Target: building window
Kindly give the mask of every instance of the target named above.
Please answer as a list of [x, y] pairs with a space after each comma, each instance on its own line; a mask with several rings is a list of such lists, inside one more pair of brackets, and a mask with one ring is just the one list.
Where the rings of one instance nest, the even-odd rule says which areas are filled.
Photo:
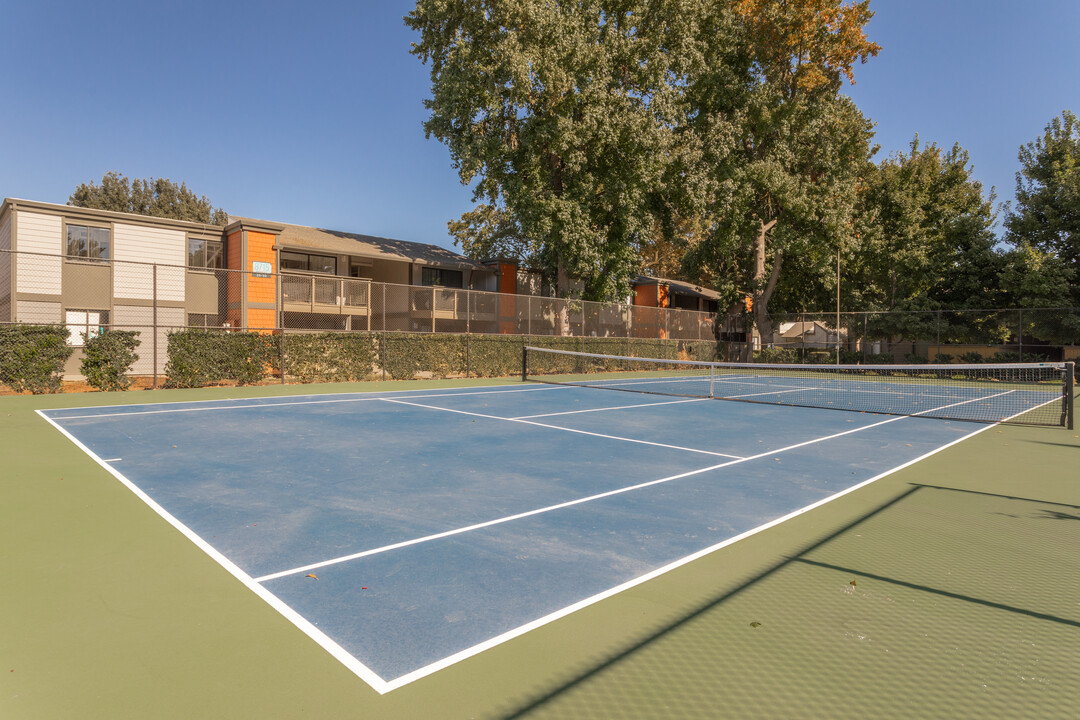
[[66, 310], [65, 315], [65, 322], [68, 332], [68, 345], [75, 347], [81, 347], [85, 345], [86, 340], [96, 337], [104, 331], [108, 323], [108, 311], [92, 310]]
[[188, 267], [194, 269], [223, 269], [223, 241], [188, 238]]
[[71, 258], [92, 261], [107, 261], [110, 256], [111, 234], [108, 228], [67, 224], [66, 228], [67, 234], [67, 255]]
[[282, 270], [297, 270], [337, 275], [337, 257], [317, 255], [282, 251], [280, 258], [280, 265]]
[[222, 322], [222, 318], [219, 314], [193, 313], [188, 313], [188, 327], [193, 328], [220, 328], [228, 325]]
[[422, 270], [422, 276], [421, 281], [423, 286], [436, 286], [454, 288], [463, 288], [463, 272], [458, 270], [450, 270], [439, 268], [424, 267]]

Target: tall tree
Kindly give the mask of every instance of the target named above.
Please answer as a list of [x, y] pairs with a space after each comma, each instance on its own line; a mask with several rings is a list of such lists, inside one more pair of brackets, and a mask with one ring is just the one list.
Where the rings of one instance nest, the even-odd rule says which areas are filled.
[[1025, 244], [1056, 256], [1071, 272], [1072, 284], [1070, 294], [1072, 304], [1080, 305], [1080, 249], [1080, 125], [1075, 114], [1067, 110], [1048, 124], [1042, 136], [1022, 147], [1019, 152], [1020, 170], [1017, 174], [1016, 203], [1006, 216], [1007, 241], [1019, 248]]
[[93, 182], [80, 184], [69, 198], [68, 205], [219, 225], [227, 225], [228, 215], [222, 208], [214, 209], [207, 196], [198, 196], [187, 188], [185, 183], [177, 184], [168, 179], [160, 178], [136, 179], [132, 181], [112, 170], [104, 175], [100, 186]]
[[702, 73], [693, 79], [691, 90], [695, 121], [714, 175], [711, 215], [718, 218], [711, 246], [697, 253], [708, 264], [738, 265], [742, 271], [721, 290], [728, 295], [750, 295], [755, 326], [766, 341], [772, 337], [771, 299], [782, 282], [784, 263], [813, 263], [816, 275], [823, 275], [829, 261], [850, 237], [860, 171], [870, 156], [871, 125], [849, 99], [838, 95], [843, 76], [853, 83], [853, 66], [878, 53], [880, 47], [868, 40], [863, 29], [872, 15], [866, 1], [845, 4], [840, 0], [793, 0], [784, 4], [762, 0], [736, 0], [720, 11], [732, 20], [743, 43], [740, 51], [744, 69], [737, 92], [714, 92], [714, 87], [734, 87], [724, 76], [738, 59], [723, 38], [707, 43]]
[[565, 294], [570, 274], [583, 281], [586, 298], [624, 298], [638, 263], [633, 243], [652, 230], [655, 219], [665, 213], [670, 170], [679, 152], [675, 128], [683, 111], [681, 78], [693, 59], [691, 27], [696, 3], [686, 0], [582, 0], [572, 3], [537, 0], [420, 0], [404, 21], [421, 36], [411, 51], [431, 67], [431, 98], [424, 102], [431, 113], [424, 126], [426, 134], [447, 144], [462, 184], [472, 184], [479, 207], [450, 226], [466, 250], [487, 248], [486, 240], [515, 237], [515, 247], [533, 257]]
[[[995, 308], [1003, 302], [999, 279], [1004, 259], [995, 249], [993, 191], [985, 195], [981, 183], [973, 178], [968, 152], [956, 144], [947, 153], [935, 144], [922, 145], [916, 135], [908, 153], [899, 152], [866, 170], [858, 226], [860, 240], [853, 267], [856, 275], [850, 284], [862, 288], [861, 302], [866, 309], [924, 311], [921, 321], [932, 337], [937, 331], [936, 311]], [[991, 321], [979, 315], [954, 315], [946, 334], [955, 341], [980, 334], [1000, 335], [1000, 329], [987, 327]], [[894, 315], [877, 329], [882, 334], [893, 332], [920, 333], [920, 316]]]

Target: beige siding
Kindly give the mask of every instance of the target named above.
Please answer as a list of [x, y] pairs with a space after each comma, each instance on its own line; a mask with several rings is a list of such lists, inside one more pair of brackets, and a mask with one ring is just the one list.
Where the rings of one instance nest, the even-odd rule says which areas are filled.
[[[151, 375], [155, 372], [154, 357], [154, 315], [153, 308], [145, 306], [131, 306], [117, 305], [113, 307], [112, 326], [116, 329], [138, 331], [140, 344], [136, 349], [138, 358], [132, 367], [131, 374], [140, 375]], [[167, 360], [167, 335], [169, 331], [186, 325], [185, 311], [180, 308], [163, 308], [159, 307], [157, 311], [157, 374], [163, 374]]]
[[9, 215], [0, 226], [0, 322], [10, 321], [11, 297], [11, 255], [6, 251], [11, 249], [11, 224]]
[[[184, 298], [187, 248], [185, 232], [120, 224], [115, 224], [114, 229], [114, 293], [117, 298], [153, 299], [155, 294], [158, 300], [183, 302]], [[152, 264], [158, 264], [156, 280]]]
[[[59, 295], [61, 291], [61, 256], [64, 252], [62, 233], [62, 219], [58, 216], [46, 215], [20, 211], [17, 220], [17, 237], [15, 245], [20, 254], [17, 258], [17, 292]], [[25, 253], [44, 253], [51, 257], [30, 255]]]
[[17, 309], [15, 320], [19, 322], [28, 323], [55, 324], [62, 322], [61, 303], [20, 301], [16, 303]]

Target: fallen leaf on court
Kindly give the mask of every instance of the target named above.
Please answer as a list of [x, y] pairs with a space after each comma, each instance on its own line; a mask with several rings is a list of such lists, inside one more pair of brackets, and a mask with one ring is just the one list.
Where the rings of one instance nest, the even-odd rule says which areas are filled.
[[311, 572], [304, 577], [311, 578], [318, 580], [317, 576]]
[[760, 622], [754, 621], [750, 623], [750, 625], [751, 627], [756, 628], [760, 626], [761, 624]]
[[855, 585], [856, 587], [856, 582], [857, 581], [854, 580], [850, 581], [850, 585], [854, 587]]

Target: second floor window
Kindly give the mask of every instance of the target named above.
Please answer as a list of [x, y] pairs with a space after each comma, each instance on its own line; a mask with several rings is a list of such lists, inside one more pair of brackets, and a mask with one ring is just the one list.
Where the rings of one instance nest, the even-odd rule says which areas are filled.
[[110, 257], [111, 233], [108, 228], [68, 224], [66, 228], [67, 232], [67, 256], [74, 259], [93, 261], [107, 261]]
[[452, 288], [463, 288], [463, 271], [438, 268], [423, 267], [421, 281], [423, 286], [436, 286]]
[[282, 251], [280, 258], [281, 270], [297, 270], [330, 274], [337, 274], [337, 258], [328, 256], [316, 255]]
[[188, 267], [194, 269], [219, 269], [223, 267], [223, 245], [222, 241], [209, 240], [190, 238], [188, 242]]

